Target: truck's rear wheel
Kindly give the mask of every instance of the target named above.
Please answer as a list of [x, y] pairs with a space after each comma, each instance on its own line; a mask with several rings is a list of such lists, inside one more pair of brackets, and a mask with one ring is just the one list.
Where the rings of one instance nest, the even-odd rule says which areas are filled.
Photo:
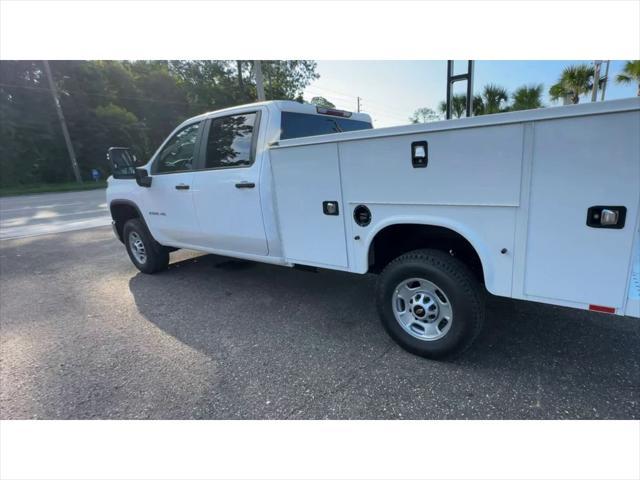
[[127, 221], [124, 226], [123, 233], [124, 242], [128, 253], [131, 260], [134, 264], [141, 272], [151, 274], [166, 269], [169, 263], [169, 249], [160, 245], [154, 240], [141, 220], [136, 218]]
[[484, 317], [484, 296], [481, 287], [469, 269], [460, 261], [444, 252], [437, 250], [415, 250], [399, 257], [387, 265], [378, 280], [377, 297], [378, 308], [383, 325], [392, 338], [405, 349], [420, 356], [431, 358], [441, 358], [461, 353], [469, 347], [480, 332]]

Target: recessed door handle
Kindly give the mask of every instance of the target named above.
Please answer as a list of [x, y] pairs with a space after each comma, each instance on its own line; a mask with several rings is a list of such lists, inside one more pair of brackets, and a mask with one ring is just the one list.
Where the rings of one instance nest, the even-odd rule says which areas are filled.
[[236, 188], [254, 188], [255, 186], [255, 184], [256, 183], [243, 181], [235, 184]]
[[175, 186], [175, 189], [180, 190], [187, 190], [191, 187], [189, 185], [183, 184], [179, 184]]

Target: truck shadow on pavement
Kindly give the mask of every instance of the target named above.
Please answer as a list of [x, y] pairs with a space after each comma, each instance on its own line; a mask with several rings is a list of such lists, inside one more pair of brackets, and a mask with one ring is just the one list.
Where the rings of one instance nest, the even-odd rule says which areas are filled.
[[[474, 346], [461, 357], [443, 362], [429, 361], [404, 352], [385, 333], [377, 317], [374, 294], [375, 277], [331, 271], [310, 272], [207, 255], [174, 262], [167, 271], [151, 276], [139, 273], [130, 279], [129, 287], [140, 314], [167, 334], [212, 358], [217, 364], [221, 382], [204, 410], [209, 418], [639, 418], [638, 398], [640, 391], [640, 324], [637, 320], [489, 296], [486, 326]], [[254, 399], [261, 396], [280, 399], [276, 409], [254, 402], [250, 410], [229, 407], [240, 399]]]

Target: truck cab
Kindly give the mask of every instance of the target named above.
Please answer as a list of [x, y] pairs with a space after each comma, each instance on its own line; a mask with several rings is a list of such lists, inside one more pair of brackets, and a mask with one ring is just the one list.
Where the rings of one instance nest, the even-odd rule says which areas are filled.
[[125, 222], [135, 217], [143, 221], [157, 243], [171, 248], [186, 248], [285, 265], [277, 226], [268, 149], [280, 140], [373, 128], [368, 114], [348, 112], [289, 101], [270, 101], [225, 109], [190, 118], [175, 129], [145, 165], [133, 169], [129, 151], [125, 149], [111, 149], [109, 153], [115, 172], [108, 180], [107, 198], [118, 237], [122, 240]]

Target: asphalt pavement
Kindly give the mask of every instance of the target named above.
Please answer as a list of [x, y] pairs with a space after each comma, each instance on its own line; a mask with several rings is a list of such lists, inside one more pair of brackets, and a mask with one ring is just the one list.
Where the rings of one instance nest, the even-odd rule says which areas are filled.
[[[108, 226], [43, 235], [44, 228], [73, 228], [54, 215], [52, 225], [35, 228], [28, 236], [0, 241], [0, 418], [95, 419], [324, 419], [640, 419], [640, 320], [490, 297], [485, 328], [475, 345], [462, 358], [447, 362], [428, 361], [405, 352], [387, 337], [377, 318], [373, 293], [375, 278], [331, 271], [310, 272], [183, 251], [174, 252], [169, 270], [152, 276], [138, 273]], [[55, 210], [62, 216], [66, 201], [82, 211], [102, 208], [80, 199], [98, 192], [77, 194], [15, 204], [2, 199], [3, 212], [23, 207], [28, 225], [37, 225], [35, 211]], [[68, 214], [68, 222], [99, 212]], [[20, 225], [7, 226], [3, 216], [3, 233]]]
[[107, 207], [104, 188], [77, 192], [43, 194], [0, 198], [0, 239], [18, 238], [53, 233], [78, 230], [111, 224], [111, 220]]

